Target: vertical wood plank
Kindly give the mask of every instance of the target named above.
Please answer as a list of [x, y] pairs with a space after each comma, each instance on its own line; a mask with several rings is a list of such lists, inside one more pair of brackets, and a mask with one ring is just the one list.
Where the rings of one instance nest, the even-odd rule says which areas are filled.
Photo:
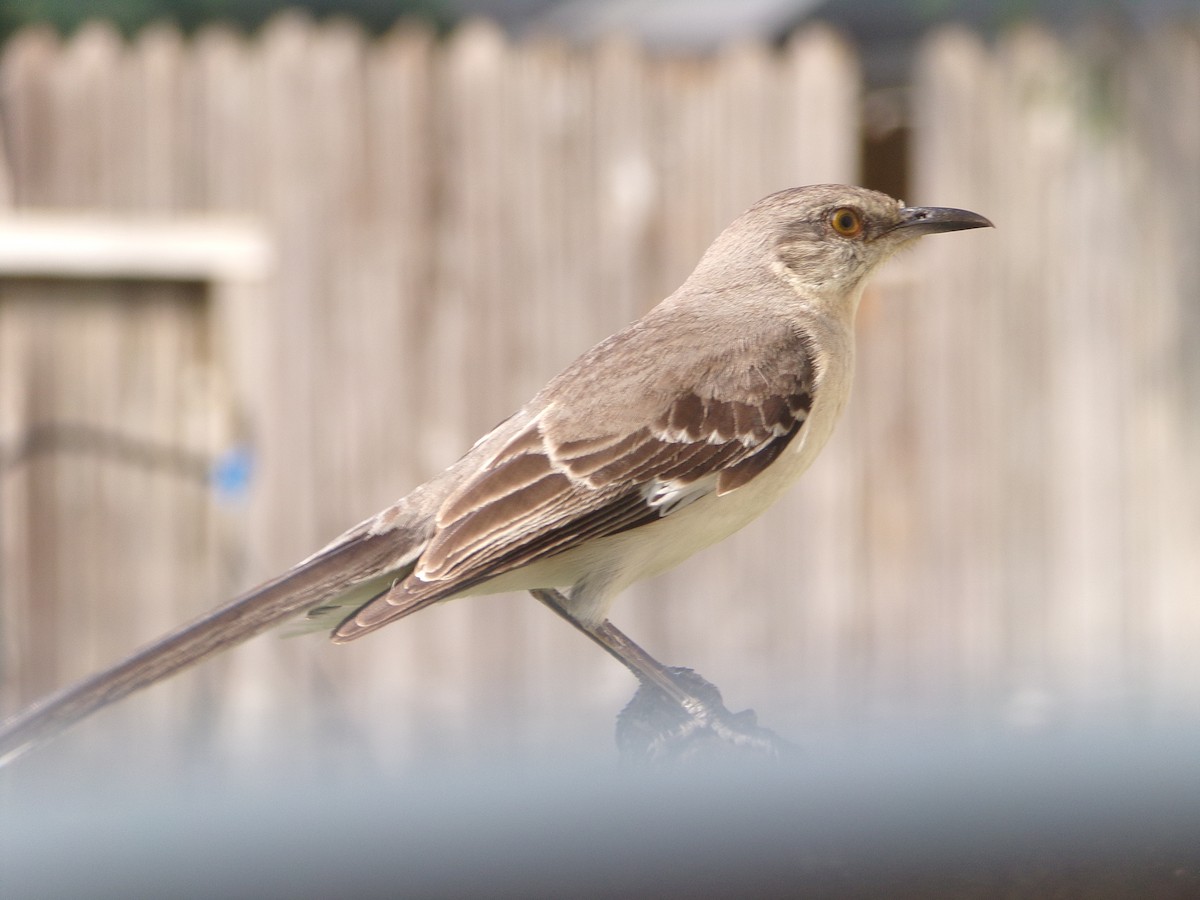
[[[775, 49], [744, 42], [705, 58], [659, 55], [619, 38], [581, 49], [544, 38], [518, 44], [481, 22], [442, 38], [408, 27], [371, 42], [353, 27], [290, 14], [249, 38], [214, 28], [186, 41], [171, 28], [151, 28], [128, 43], [102, 25], [63, 41], [42, 31], [19, 34], [0, 58], [7, 193], [16, 205], [161, 215], [207, 211], [256, 217], [271, 229], [280, 264], [269, 286], [229, 285], [220, 298], [198, 299], [194, 286], [92, 286], [69, 302], [41, 303], [38, 284], [6, 285], [0, 295], [0, 441], [43, 419], [72, 415], [179, 446], [208, 448], [243, 430], [260, 462], [251, 505], [233, 513], [246, 539], [223, 537], [203, 488], [76, 458], [43, 457], [5, 480], [0, 496], [5, 707], [133, 643], [282, 568], [448, 464], [570, 359], [677, 288], [716, 231], [762, 194], [797, 183], [857, 180], [859, 75], [854, 53], [832, 32], [808, 28]], [[1024, 726], [1090, 711], [1183, 710], [1200, 685], [1194, 588], [1200, 581], [1200, 369], [1191, 350], [1200, 331], [1192, 294], [1200, 269], [1184, 220], [1200, 203], [1200, 46], [1193, 28], [1136, 39], [1095, 33], [1065, 39], [1025, 28], [986, 46], [969, 31], [940, 31], [923, 44], [913, 82], [914, 202], [966, 206], [992, 216], [998, 230], [932, 240], [889, 266], [863, 300], [856, 392], [837, 435], [797, 490], [745, 532], [619, 600], [614, 619], [669, 662], [692, 664], [778, 728], [931, 716]], [[156, 720], [153, 747], [190, 746], [250, 770], [270, 766], [274, 741], [293, 738], [298, 765], [353, 764], [387, 769], [484, 746], [545, 755], [565, 731], [603, 732], [633, 686], [628, 677], [524, 596], [450, 603], [349, 649], [267, 637], [117, 716]]]

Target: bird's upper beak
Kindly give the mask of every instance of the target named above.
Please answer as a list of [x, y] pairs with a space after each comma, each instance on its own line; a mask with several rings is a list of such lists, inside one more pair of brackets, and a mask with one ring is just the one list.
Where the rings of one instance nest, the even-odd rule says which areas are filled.
[[893, 230], [912, 236], [994, 226], [986, 217], [964, 209], [933, 207], [905, 207], [900, 210], [900, 221]]

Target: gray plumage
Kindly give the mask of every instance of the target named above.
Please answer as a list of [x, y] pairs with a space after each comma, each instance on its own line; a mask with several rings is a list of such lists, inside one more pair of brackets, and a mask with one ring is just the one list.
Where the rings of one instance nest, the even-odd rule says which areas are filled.
[[348, 642], [423, 607], [453, 597], [518, 589], [564, 588], [569, 616], [587, 630], [604, 621], [614, 596], [635, 580], [663, 571], [746, 524], [768, 507], [808, 467], [827, 439], [848, 397], [852, 372], [854, 316], [866, 277], [879, 263], [920, 234], [986, 226], [987, 219], [961, 210], [906, 207], [883, 194], [841, 185], [817, 185], [775, 193], [751, 207], [718, 237], [680, 288], [641, 319], [594, 347], [552, 380], [526, 406], [485, 436], [454, 465], [286, 573], [100, 673], [25, 711], [0, 728], [0, 758], [12, 756], [110, 702], [299, 615], [332, 628], [335, 642]]

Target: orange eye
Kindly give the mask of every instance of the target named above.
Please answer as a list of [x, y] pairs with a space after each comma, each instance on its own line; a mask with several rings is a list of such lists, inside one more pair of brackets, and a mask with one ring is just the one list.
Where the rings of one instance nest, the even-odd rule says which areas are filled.
[[831, 215], [829, 220], [832, 227], [838, 234], [847, 237], [854, 237], [860, 234], [863, 229], [862, 217], [858, 211], [849, 207], [842, 207], [835, 210]]

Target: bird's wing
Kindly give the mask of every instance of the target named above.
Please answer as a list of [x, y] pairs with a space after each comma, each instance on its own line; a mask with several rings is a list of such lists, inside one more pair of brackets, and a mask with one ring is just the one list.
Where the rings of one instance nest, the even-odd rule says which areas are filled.
[[[334, 632], [334, 640], [348, 641], [420, 608], [518, 568], [551, 557], [585, 543], [656, 521], [708, 493], [726, 494], [747, 483], [772, 463], [801, 429], [813, 402], [815, 369], [808, 340], [786, 328], [752, 352], [692, 360], [692, 373], [677, 374], [665, 390], [638, 383], [637, 354], [628, 349], [579, 362], [588, 379], [564, 373], [566, 392], [549, 385], [543, 408], [506, 442], [478, 460], [474, 472], [446, 497], [435, 517], [436, 528], [410, 576], [348, 617]], [[561, 393], [598, 387], [610, 395], [599, 405], [594, 396], [585, 404]], [[629, 372], [596, 373], [613, 359], [626, 363]]]

